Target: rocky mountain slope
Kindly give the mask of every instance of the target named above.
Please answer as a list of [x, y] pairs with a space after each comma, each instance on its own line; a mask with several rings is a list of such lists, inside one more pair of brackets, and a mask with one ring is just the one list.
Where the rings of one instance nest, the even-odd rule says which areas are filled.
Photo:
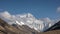
[[8, 24], [4, 21], [1, 19], [0, 20], [0, 34], [39, 34], [39, 32], [38, 32], [33, 29], [32, 29], [25, 25], [17, 27], [16, 28], [14, 24], [13, 26]]
[[51, 30], [53, 31], [49, 31], [41, 33], [39, 34], [60, 34], [60, 30]]

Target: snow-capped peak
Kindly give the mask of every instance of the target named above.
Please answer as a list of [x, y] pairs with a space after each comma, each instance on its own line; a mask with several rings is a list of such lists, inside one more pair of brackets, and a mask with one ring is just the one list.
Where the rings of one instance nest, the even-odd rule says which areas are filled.
[[28, 17], [32, 17], [34, 16], [30, 13], [28, 13], [27, 15]]
[[17, 17], [24, 18], [29, 18], [34, 16], [30, 13], [26, 13], [28, 14], [20, 14], [16, 15]]
[[[31, 28], [33, 28], [38, 31], [43, 31], [48, 28], [53, 24], [49, 22], [51, 22], [53, 21], [48, 18], [46, 18], [42, 20], [41, 19], [39, 20], [34, 17], [31, 13], [24, 14], [12, 15], [11, 14], [7, 12], [2, 12], [4, 13], [0, 13], [0, 14], [2, 17], [0, 18], [4, 17], [4, 20], [10, 24], [14, 24], [15, 23], [19, 25], [26, 25], [30, 27]], [[46, 22], [46, 23], [45, 24], [45, 22]], [[48, 22], [50, 23], [47, 23]]]

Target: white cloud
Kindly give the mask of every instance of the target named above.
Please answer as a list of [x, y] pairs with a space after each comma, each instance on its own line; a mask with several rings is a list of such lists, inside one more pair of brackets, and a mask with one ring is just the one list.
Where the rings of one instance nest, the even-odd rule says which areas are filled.
[[47, 16], [46, 18], [42, 18], [41, 20], [46, 23], [50, 23], [54, 21], [49, 18]]
[[5, 18], [10, 18], [11, 17], [10, 13], [9, 13], [6, 11], [2, 12], [1, 11], [0, 15]]
[[58, 7], [57, 10], [57, 12], [60, 12], [60, 7]]
[[[13, 19], [11, 14], [7, 11], [3, 11], [5, 12], [0, 12], [0, 18], [7, 22], [9, 24], [12, 24], [13, 23], [14, 19]], [[12, 23], [11, 23], [11, 22], [12, 22]]]

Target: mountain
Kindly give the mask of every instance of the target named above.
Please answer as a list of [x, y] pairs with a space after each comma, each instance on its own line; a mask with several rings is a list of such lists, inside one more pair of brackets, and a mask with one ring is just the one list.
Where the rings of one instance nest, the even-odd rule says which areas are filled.
[[0, 19], [0, 34], [39, 34], [39, 32], [33, 29], [32, 29], [25, 25], [17, 27], [16, 27], [14, 23], [14, 25], [10, 25], [5, 22], [4, 20]]
[[[24, 14], [12, 15], [7, 12], [3, 12], [5, 13], [0, 13], [0, 19], [1, 17], [0, 22], [0, 34], [49, 34], [47, 33], [52, 34], [54, 34], [55, 32], [55, 34], [60, 32], [60, 30], [57, 29], [60, 28], [60, 22], [55, 23], [51, 20], [48, 18], [40, 19], [36, 19], [32, 14], [28, 13], [29, 14]], [[47, 32], [44, 32], [45, 31]]]
[[[30, 28], [29, 26], [25, 25], [19, 26], [21, 25], [14, 24], [10, 25], [6, 22], [4, 20], [0, 19], [0, 34], [60, 34], [60, 30], [57, 29], [55, 30], [50, 30], [46, 32], [42, 32], [42, 33]], [[58, 23], [57, 23], [54, 25], [58, 25], [59, 21]], [[59, 27], [60, 26], [58, 26], [58, 27]], [[56, 27], [55, 28], [53, 27], [55, 29]]]
[[54, 24], [53, 20], [49, 19], [50, 18], [39, 19], [35, 18], [31, 13], [23, 14], [12, 15], [6, 11], [2, 13], [0, 13], [0, 18], [1, 18], [9, 24], [12, 25], [12, 24], [16, 24], [22, 26], [23, 25], [27, 25], [27, 26], [40, 32], [42, 32], [50, 27]]

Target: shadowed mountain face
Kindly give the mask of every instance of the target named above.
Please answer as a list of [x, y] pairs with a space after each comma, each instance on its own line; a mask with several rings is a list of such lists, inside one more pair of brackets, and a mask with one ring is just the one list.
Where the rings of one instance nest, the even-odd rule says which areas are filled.
[[25, 25], [16, 27], [14, 24], [13, 26], [8, 24], [4, 21], [1, 19], [0, 20], [0, 34], [39, 34], [39, 32], [35, 31], [37, 30], [32, 29]]
[[58, 22], [51, 27], [44, 32], [49, 31], [56, 30], [60, 30], [60, 21]]

